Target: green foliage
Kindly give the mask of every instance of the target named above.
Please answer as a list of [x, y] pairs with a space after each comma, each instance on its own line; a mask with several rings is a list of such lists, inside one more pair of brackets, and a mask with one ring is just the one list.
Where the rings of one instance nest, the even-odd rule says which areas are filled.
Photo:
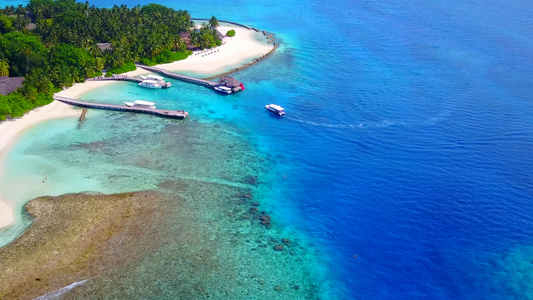
[[[0, 96], [0, 120], [10, 117], [17, 117], [39, 105], [44, 105], [51, 102], [53, 93], [76, 82], [81, 82], [90, 77], [101, 76], [103, 68], [109, 68], [105, 76], [109, 76], [135, 70], [134, 61], [141, 61], [148, 65], [167, 63], [187, 58], [192, 53], [186, 50], [188, 45], [181, 38], [180, 33], [191, 32], [191, 39], [194, 46], [204, 48], [210, 48], [221, 44], [215, 29], [218, 25], [218, 20], [213, 16], [208, 23], [196, 31], [188, 11], [170, 9], [159, 4], [139, 5], [129, 8], [124, 5], [107, 8], [97, 8], [86, 3], [79, 3], [74, 0], [31, 0], [27, 5], [11, 6], [0, 9], [0, 76], [25, 76], [24, 85], [9, 96]], [[97, 47], [97, 43], [111, 43], [111, 49], [103, 52]], [[25, 28], [32, 18], [37, 25], [31, 33]]]
[[111, 74], [119, 74], [127, 72], [136, 70], [137, 69], [134, 63], [133, 62], [129, 62], [120, 66], [114, 67], [109, 68], [106, 74], [106, 75], [108, 78], [107, 73], [111, 72]]
[[6, 59], [1, 59], [0, 62], [0, 76], [9, 76], [9, 65]]
[[0, 36], [0, 57], [9, 61], [10, 67], [10, 74], [13, 76], [23, 76], [29, 73], [34, 68], [38, 68], [45, 67], [46, 65], [47, 50], [37, 36], [26, 35], [19, 32], [10, 32]]
[[215, 47], [221, 43], [217, 36], [217, 32], [216, 29], [212, 29], [208, 24], [204, 23], [200, 29], [196, 30], [191, 33], [191, 41], [197, 46], [201, 48], [211, 48]]
[[152, 59], [146, 58], [142, 58], [141, 61], [144, 64], [148, 66], [153, 66], [158, 64], [171, 63], [175, 61], [177, 61], [185, 59], [190, 55], [193, 53], [190, 51], [171, 52], [170, 50], [165, 50], [160, 54], [156, 56]]
[[231, 37], [235, 36], [235, 30], [231, 29], [232, 30], [230, 30], [225, 34], [229, 37]]
[[52, 54], [50, 59], [51, 71], [51, 78], [54, 83], [59, 86], [69, 86], [74, 82], [78, 82], [83, 81], [97, 71], [97, 63], [95, 58], [85, 49], [66, 44], [59, 44], [51, 49]]
[[42, 93], [35, 93], [35, 101], [29, 101], [21, 94], [17, 93], [13, 93], [6, 96], [0, 94], [0, 120], [4, 120], [8, 117], [19, 117], [23, 115], [28, 111], [38, 106], [44, 105], [50, 103], [52, 100], [52, 98]]
[[179, 33], [187, 31], [193, 26], [189, 13], [181, 10], [177, 11], [158, 4], [150, 4], [142, 7], [136, 6], [129, 8], [123, 5], [110, 8], [101, 8], [91, 7], [87, 4], [77, 3], [73, 0], [31, 0], [29, 7], [36, 17], [37, 21], [37, 27], [35, 33], [41, 36], [45, 44], [54, 44], [65, 43], [86, 49], [95, 56], [102, 54], [95, 44], [107, 42], [112, 43], [112, 50], [105, 52], [105, 66], [116, 67], [128, 62], [138, 61], [141, 57], [152, 58], [166, 50], [178, 50], [184, 46]]
[[219, 26], [219, 22], [217, 18], [213, 15], [209, 21], [209, 26], [214, 29]]
[[2, 33], [6, 33], [14, 30], [13, 25], [13, 18], [6, 16], [2, 16], [4, 15], [0, 16], [0, 32]]

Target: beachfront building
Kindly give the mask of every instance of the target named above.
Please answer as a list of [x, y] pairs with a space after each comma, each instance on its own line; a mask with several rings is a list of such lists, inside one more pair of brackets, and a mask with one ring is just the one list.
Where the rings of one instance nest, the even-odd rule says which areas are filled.
[[13, 92], [17, 89], [21, 87], [22, 87], [24, 81], [24, 77], [13, 77], [4, 76], [0, 77], [0, 94], [5, 95], [7, 95]]
[[109, 50], [112, 50], [112, 46], [111, 43], [97, 43], [96, 45], [100, 50], [102, 52]]
[[218, 83], [221, 85], [226, 86], [232, 88], [241, 87], [242, 83], [238, 80], [233, 77], [229, 76], [221, 76]]
[[182, 41], [185, 42], [185, 43], [187, 50], [194, 51], [200, 49], [200, 48], [193, 43], [192, 42], [191, 37], [191, 33], [186, 31], [182, 32], [180, 32], [180, 36]]

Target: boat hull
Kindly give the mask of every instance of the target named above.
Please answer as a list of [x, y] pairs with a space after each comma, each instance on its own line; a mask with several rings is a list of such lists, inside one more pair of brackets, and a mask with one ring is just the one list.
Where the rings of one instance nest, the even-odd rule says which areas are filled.
[[219, 93], [227, 95], [234, 93], [232, 92], [234, 91], [230, 90], [222, 89], [215, 87], [214, 90]]
[[281, 117], [285, 115], [285, 112], [284, 111], [282, 112], [277, 111], [271, 108], [267, 105], [265, 107], [268, 111], [277, 115]]
[[144, 88], [157, 89], [161, 89], [164, 87], [157, 85], [159, 86], [155, 86], [143, 85], [140, 84], [138, 85]]

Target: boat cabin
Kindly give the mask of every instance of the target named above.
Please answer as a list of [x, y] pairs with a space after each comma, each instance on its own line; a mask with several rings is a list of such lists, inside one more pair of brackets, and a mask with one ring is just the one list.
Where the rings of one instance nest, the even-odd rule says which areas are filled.
[[148, 108], [152, 109], [156, 109], [155, 104], [155, 103], [147, 101], [141, 100], [137, 100], [132, 103], [130, 102], [124, 102], [125, 105], [131, 107]]

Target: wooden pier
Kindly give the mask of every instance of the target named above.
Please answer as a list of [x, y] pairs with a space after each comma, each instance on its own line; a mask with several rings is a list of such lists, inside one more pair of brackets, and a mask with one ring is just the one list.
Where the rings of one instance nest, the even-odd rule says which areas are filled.
[[138, 83], [142, 82], [144, 80], [137, 78], [124, 75], [113, 75], [113, 77], [105, 77], [101, 76], [101, 77], [88, 78], [87, 81], [128, 81]]
[[89, 102], [83, 101], [61, 96], [53, 96], [54, 100], [62, 102], [71, 105], [84, 108], [88, 108], [105, 110], [120, 111], [138, 113], [148, 114], [155, 115], [160, 117], [178, 119], [183, 119], [188, 117], [188, 112], [182, 111], [155, 109], [135, 107], [130, 107], [118, 105], [98, 103]]
[[186, 82], [204, 86], [211, 88], [215, 88], [213, 87], [220, 85], [216, 82], [210, 81], [208, 80], [191, 77], [170, 72], [166, 70], [160, 68], [154, 67], [145, 66], [145, 65], [136, 64], [137, 67], [140, 68], [153, 72], [161, 74], [167, 77], [175, 79]]

